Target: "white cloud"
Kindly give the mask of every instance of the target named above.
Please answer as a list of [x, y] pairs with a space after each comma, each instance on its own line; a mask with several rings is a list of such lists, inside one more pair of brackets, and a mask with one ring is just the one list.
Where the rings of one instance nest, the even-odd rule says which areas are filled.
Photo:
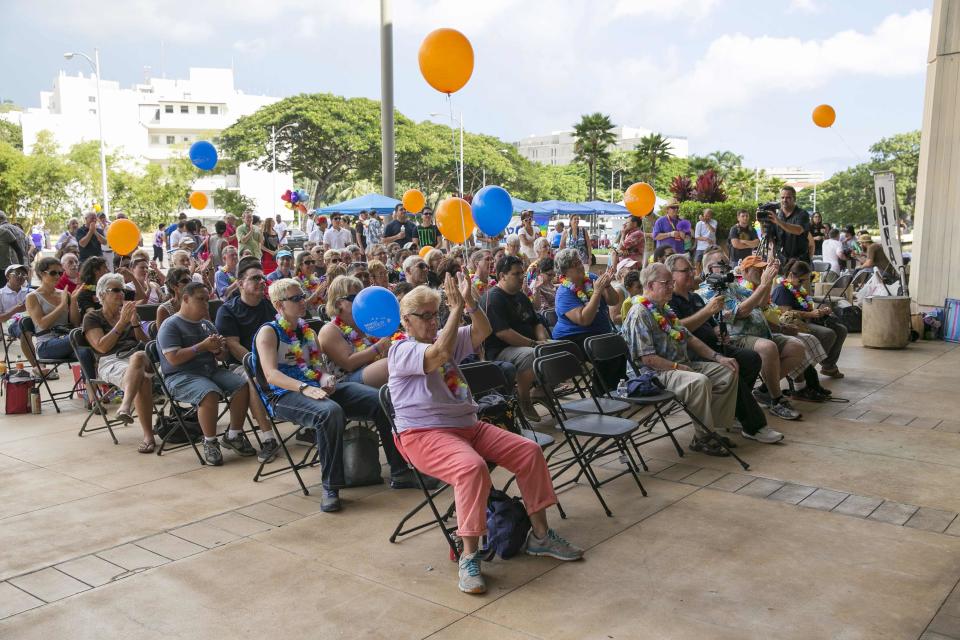
[[789, 0], [788, 11], [794, 13], [818, 13], [822, 10], [815, 0]]
[[682, 18], [697, 20], [705, 18], [719, 4], [719, 0], [617, 0], [610, 14], [612, 18], [627, 17], [650, 17], [663, 20], [670, 20]]
[[234, 50], [242, 53], [246, 53], [256, 55], [262, 54], [267, 48], [267, 42], [264, 38], [259, 37], [248, 40], [238, 40], [234, 42], [232, 46]]

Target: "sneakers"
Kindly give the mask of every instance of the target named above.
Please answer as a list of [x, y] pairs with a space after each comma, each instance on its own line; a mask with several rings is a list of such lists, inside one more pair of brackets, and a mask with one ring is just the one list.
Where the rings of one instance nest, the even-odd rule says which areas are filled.
[[223, 459], [219, 441], [215, 439], [209, 440], [204, 439], [203, 444], [203, 449], [204, 457], [207, 463], [214, 466], [221, 466], [223, 463]]
[[315, 429], [311, 428], [302, 428], [297, 433], [295, 437], [295, 441], [310, 445], [316, 445], [316, 436]]
[[752, 394], [756, 401], [762, 406], [769, 406], [771, 402], [771, 397], [769, 393], [758, 389], [753, 389]]
[[269, 439], [264, 439], [262, 442], [261, 449], [257, 456], [259, 462], [265, 464], [270, 462], [277, 456], [279, 449], [279, 445], [276, 438]]
[[751, 434], [745, 431], [741, 431], [742, 437], [749, 439], [755, 440], [762, 443], [769, 444], [773, 444], [779, 442], [784, 438], [783, 434], [764, 425], [760, 430], [753, 434]]
[[695, 435], [689, 446], [690, 451], [705, 453], [704, 454], [717, 457], [728, 457], [730, 454], [714, 440], [710, 440], [702, 439]]
[[782, 396], [770, 404], [769, 411], [773, 414], [785, 420], [791, 420], [791, 421], [800, 419], [801, 413], [794, 409], [787, 399], [786, 401]]
[[321, 504], [321, 511], [327, 513], [340, 511], [341, 507], [341, 502], [339, 496], [339, 491], [335, 489], [324, 489]]
[[234, 438], [229, 438], [227, 434], [225, 433], [222, 438], [222, 445], [233, 450], [241, 456], [247, 457], [257, 455], [257, 453], [243, 432]]
[[458, 564], [459, 568], [459, 579], [458, 586], [460, 591], [469, 594], [481, 594], [486, 592], [486, 586], [485, 581], [481, 573], [481, 563], [479, 550], [470, 555], [464, 554], [460, 557]]
[[532, 528], [527, 535], [525, 550], [527, 554], [537, 556], [549, 556], [562, 561], [574, 561], [583, 558], [583, 550], [567, 541], [552, 529], [549, 529], [543, 539], [537, 538]]

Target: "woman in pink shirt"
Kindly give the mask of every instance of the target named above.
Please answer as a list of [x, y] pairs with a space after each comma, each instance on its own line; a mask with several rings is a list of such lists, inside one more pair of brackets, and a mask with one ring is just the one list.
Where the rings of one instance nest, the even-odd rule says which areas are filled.
[[[487, 461], [514, 472], [532, 525], [525, 549], [530, 555], [547, 555], [562, 560], [576, 560], [582, 557], [582, 550], [567, 542], [548, 527], [545, 509], [557, 502], [546, 462], [538, 443], [478, 420], [477, 406], [457, 365], [482, 345], [491, 332], [489, 321], [478, 305], [473, 287], [462, 274], [458, 274], [459, 285], [448, 273], [444, 281], [444, 293], [450, 312], [442, 332], [438, 332], [439, 293], [421, 284], [401, 299], [401, 318], [407, 338], [393, 345], [389, 352], [389, 386], [394, 405], [397, 447], [407, 460], [419, 470], [451, 485], [454, 491], [459, 534], [463, 542], [463, 552], [459, 561], [459, 589], [466, 593], [483, 593], [487, 589], [480, 571], [479, 538], [486, 533], [486, 504], [492, 486]], [[460, 327], [464, 313], [471, 316], [472, 325]]]

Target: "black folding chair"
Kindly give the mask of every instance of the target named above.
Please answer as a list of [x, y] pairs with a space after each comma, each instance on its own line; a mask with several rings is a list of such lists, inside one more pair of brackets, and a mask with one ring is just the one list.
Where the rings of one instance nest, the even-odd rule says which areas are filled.
[[213, 321], [215, 321], [218, 309], [224, 304], [224, 301], [220, 299], [210, 299], [208, 303], [208, 310], [209, 318]]
[[543, 315], [545, 322], [545, 327], [551, 334], [558, 321], [558, 315], [555, 309], [547, 309], [543, 311]]
[[143, 322], [155, 322], [159, 305], [160, 304], [139, 304], [136, 308], [139, 320]]
[[[683, 457], [684, 451], [674, 435], [674, 431], [690, 424], [689, 422], [679, 427], [671, 428], [665, 419], [664, 411], [668, 412], [675, 399], [675, 394], [665, 389], [654, 395], [641, 397], [624, 396], [609, 388], [601, 378], [601, 384], [606, 396], [627, 402], [642, 411], [647, 411], [646, 415], [640, 418], [640, 429], [632, 439], [634, 446], [638, 447], [668, 437], [672, 441], [679, 456]], [[621, 335], [612, 333], [589, 337], [584, 343], [584, 348], [589, 359], [595, 365], [625, 357], [630, 362], [629, 348]], [[653, 430], [659, 422], [666, 432], [656, 435]], [[646, 471], [647, 467], [641, 456], [640, 461]], [[635, 413], [630, 417], [637, 418]], [[635, 371], [640, 369], [634, 365]]]
[[4, 351], [4, 361], [8, 369], [9, 369], [17, 363], [20, 362], [26, 362], [26, 358], [22, 355], [12, 361], [10, 357], [10, 348], [13, 344], [18, 342], [20, 339], [7, 332], [4, 327], [2, 322], [0, 322], [0, 338]]
[[[156, 452], [159, 457], [165, 449], [169, 452], [178, 450], [187, 447], [192, 447], [201, 465], [207, 465], [193, 437], [188, 430], [185, 423], [184, 416], [188, 409], [174, 399], [166, 383], [165, 377], [162, 372], [157, 341], [152, 339], [145, 347], [146, 354], [155, 372], [155, 378], [158, 382], [166, 400], [166, 404], [170, 419], [174, 420], [174, 427], [167, 432], [166, 436], [161, 438], [161, 443]], [[183, 443], [167, 445], [167, 441], [176, 430], [182, 433]], [[160, 409], [154, 409], [159, 421], [163, 416]]]
[[[32, 359], [38, 365], [40, 381], [47, 394], [48, 398], [42, 402], [52, 402], [57, 413], [61, 412], [56, 399], [66, 399], [74, 395], [78, 382], [67, 391], [53, 392], [48, 384], [49, 377], [55, 372], [59, 375], [59, 366], [72, 364], [76, 361], [71, 358], [55, 359], [39, 357], [32, 341], [32, 337], [35, 333], [35, 326], [30, 316], [23, 316], [19, 322], [21, 333], [25, 337], [23, 343], [28, 352], [26, 355], [28, 360]], [[43, 365], [49, 365], [53, 368], [44, 373]]]
[[[535, 377], [546, 395], [548, 409], [566, 438], [547, 456], [548, 460], [566, 443], [572, 452], [572, 460], [564, 464], [551, 476], [554, 481], [575, 464], [581, 471], [573, 478], [555, 486], [556, 490], [574, 482], [584, 475], [608, 517], [613, 515], [600, 492], [599, 488], [629, 472], [644, 496], [648, 495], [638, 476], [639, 468], [630, 450], [632, 436], [639, 429], [639, 424], [632, 420], [599, 413], [588, 413], [570, 416], [554, 391], [559, 385], [572, 382], [578, 387], [577, 378], [582, 375], [582, 366], [571, 353], [560, 353], [552, 355], [536, 357], [533, 365]], [[601, 481], [592, 467], [594, 461], [608, 454], [613, 450], [617, 451], [627, 460], [627, 468], [611, 477]]]
[[[243, 365], [248, 378], [252, 381], [257, 392], [264, 401], [266, 412], [275, 436], [288, 462], [287, 466], [272, 469], [268, 472], [264, 472], [265, 463], [261, 463], [253, 479], [254, 482], [281, 473], [292, 471], [296, 478], [304, 495], [310, 494], [300, 474], [300, 470], [318, 465], [319, 459], [315, 452], [316, 444], [311, 445], [298, 462], [294, 461], [287, 446], [287, 441], [295, 437], [300, 429], [296, 428], [288, 435], [282, 436], [273, 415], [272, 403], [275, 399], [269, 391], [269, 387], [262, 369], [259, 364], [259, 359], [255, 357], [253, 353], [249, 353], [244, 356]], [[254, 339], [254, 349], [256, 348]]]
[[592, 392], [592, 383], [593, 373], [587, 365], [588, 361], [580, 347], [575, 343], [565, 340], [559, 340], [537, 345], [534, 349], [535, 358], [567, 353], [574, 357], [578, 363], [580, 371], [578, 375], [573, 378], [570, 385], [564, 390], [554, 390], [555, 395], [560, 398], [576, 397], [572, 400], [565, 400], [561, 403], [565, 412], [577, 414], [596, 413], [614, 415], [619, 415], [632, 409], [632, 405], [622, 400], [605, 396], [596, 397]]
[[[118, 389], [115, 385], [99, 378], [96, 368], [96, 361], [94, 351], [87, 341], [81, 328], [75, 328], [70, 331], [69, 339], [80, 368], [82, 382], [86, 385], [89, 394], [92, 395], [87, 417], [84, 421], [77, 437], [81, 437], [85, 434], [107, 429], [115, 445], [119, 442], [113, 431], [113, 426], [120, 426], [124, 424], [122, 420], [108, 417], [108, 404], [104, 401], [105, 393], [103, 388]], [[104, 426], [87, 429], [87, 425], [95, 415], [99, 415], [103, 422]], [[92, 362], [93, 368], [89, 367]]]

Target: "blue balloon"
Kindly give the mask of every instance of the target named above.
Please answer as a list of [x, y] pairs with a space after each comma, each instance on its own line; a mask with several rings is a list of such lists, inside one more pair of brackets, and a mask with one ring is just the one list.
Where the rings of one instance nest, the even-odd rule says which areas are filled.
[[207, 141], [197, 141], [190, 146], [189, 155], [191, 161], [197, 168], [208, 171], [214, 169], [218, 161], [218, 157], [216, 149], [213, 144]]
[[298, 202], [299, 198], [299, 193], [293, 190], [290, 194], [290, 200], [291, 204], [295, 204]]
[[509, 193], [501, 187], [491, 185], [482, 188], [475, 194], [471, 203], [473, 217], [476, 224], [485, 235], [495, 236], [502, 232], [508, 225], [513, 215], [513, 206]]
[[377, 286], [373, 286], [362, 289], [352, 303], [352, 314], [357, 325], [364, 333], [379, 338], [389, 337], [400, 327], [400, 307], [397, 298], [387, 289]]

